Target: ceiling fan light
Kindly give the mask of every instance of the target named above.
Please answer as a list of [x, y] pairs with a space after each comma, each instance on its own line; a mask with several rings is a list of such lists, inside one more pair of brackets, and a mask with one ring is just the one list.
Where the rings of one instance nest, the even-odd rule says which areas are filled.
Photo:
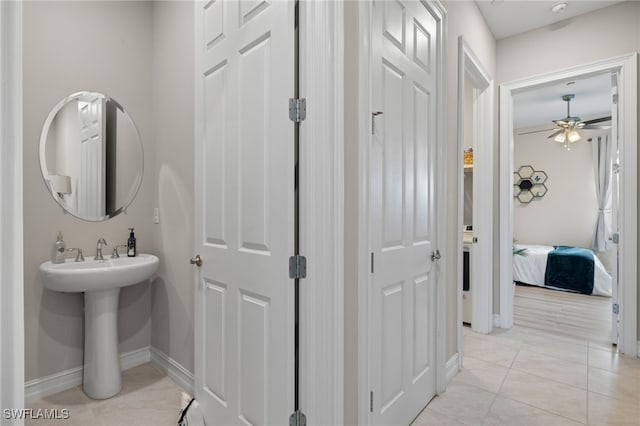
[[566, 131], [564, 131], [560, 133], [554, 138], [554, 142], [555, 141], [559, 143], [564, 143], [566, 139]]
[[574, 143], [582, 139], [580, 135], [576, 130], [573, 130], [568, 133], [568, 139], [570, 143]]

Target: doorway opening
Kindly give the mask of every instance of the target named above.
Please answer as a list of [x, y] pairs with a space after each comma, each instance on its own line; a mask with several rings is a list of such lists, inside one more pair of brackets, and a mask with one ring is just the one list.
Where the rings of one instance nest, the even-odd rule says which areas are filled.
[[[459, 231], [457, 247], [458, 271], [458, 351], [462, 355], [462, 324], [468, 324], [474, 332], [489, 334], [493, 327], [492, 297], [493, 229], [493, 81], [461, 35], [458, 40], [458, 162], [459, 166], [458, 209], [457, 227]], [[461, 355], [458, 362], [462, 365]]]
[[[612, 301], [616, 287], [617, 246], [613, 241], [613, 229], [617, 224], [618, 176], [613, 171], [613, 164], [618, 164], [617, 151], [612, 135], [617, 134], [612, 93], [617, 89], [610, 71], [588, 77], [550, 83], [542, 87], [529, 88], [514, 94], [514, 155], [512, 159], [514, 172], [514, 235], [513, 278], [516, 285], [514, 295], [514, 326], [603, 345], [617, 342], [617, 327], [612, 329]], [[565, 136], [572, 131], [575, 142]], [[593, 231], [596, 223], [599, 231]], [[568, 132], [562, 126], [566, 123]]]
[[[519, 263], [519, 256], [513, 253], [523, 248], [525, 257], [533, 261], [543, 245], [550, 245], [555, 257], [557, 250], [552, 246], [566, 246], [566, 243], [550, 241], [527, 246], [528, 241], [514, 242], [514, 238], [540, 236], [541, 232], [526, 215], [532, 212], [518, 206], [544, 202], [549, 190], [550, 182], [538, 187], [544, 189], [532, 191], [525, 181], [534, 185], [550, 177], [545, 171], [525, 162], [542, 161], [537, 150], [518, 152], [525, 144], [518, 145], [519, 136], [536, 135], [537, 130], [514, 132], [518, 99], [534, 90], [545, 90], [600, 76], [611, 79], [611, 132], [608, 136], [613, 144], [612, 168], [619, 170], [612, 182], [614, 203], [619, 206], [618, 214], [612, 214], [612, 235], [609, 244], [620, 255], [607, 258], [606, 254], [594, 259], [591, 294], [606, 293], [597, 282], [599, 259], [608, 264], [612, 284], [610, 292], [612, 299], [612, 340], [617, 338], [619, 351], [636, 356], [636, 307], [637, 303], [636, 272], [637, 215], [635, 186], [636, 174], [636, 58], [635, 54], [501, 85], [500, 109], [502, 118], [500, 131], [501, 159], [500, 201], [500, 327], [511, 328], [514, 323], [514, 301], [534, 303], [536, 290], [525, 288], [515, 290], [514, 281], [523, 281]], [[608, 135], [585, 135], [582, 148], [587, 155], [589, 145]], [[581, 215], [568, 213], [570, 223], [564, 229], [572, 228], [585, 215], [584, 210]], [[543, 252], [542, 269], [543, 282], [550, 274], [545, 268], [549, 251]], [[565, 210], [557, 207], [555, 214], [556, 220], [548, 224], [556, 226]], [[555, 184], [569, 179], [556, 171]], [[570, 145], [571, 150], [555, 154], [580, 154]], [[580, 187], [594, 186], [593, 177], [591, 182], [583, 182]], [[571, 172], [566, 159], [564, 169]], [[599, 214], [597, 205], [592, 215]], [[615, 325], [619, 325], [619, 330], [613, 330]], [[519, 198], [523, 192], [531, 192]], [[526, 230], [528, 224], [532, 229]]]

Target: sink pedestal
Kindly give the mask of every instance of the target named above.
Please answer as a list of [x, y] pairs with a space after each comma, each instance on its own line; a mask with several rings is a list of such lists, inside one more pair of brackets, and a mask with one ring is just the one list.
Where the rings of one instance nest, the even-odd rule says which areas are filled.
[[120, 287], [111, 289], [90, 291], [84, 292], [85, 330], [83, 385], [84, 392], [93, 399], [104, 399], [112, 397], [122, 389], [122, 383], [118, 344], [118, 324], [117, 320], [119, 295]]

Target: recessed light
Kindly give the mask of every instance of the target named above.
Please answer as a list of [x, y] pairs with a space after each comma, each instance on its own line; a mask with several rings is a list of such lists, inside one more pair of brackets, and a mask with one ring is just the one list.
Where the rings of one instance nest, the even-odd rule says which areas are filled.
[[567, 6], [567, 3], [565, 2], [560, 2], [553, 5], [550, 10], [554, 13], [563, 13]]

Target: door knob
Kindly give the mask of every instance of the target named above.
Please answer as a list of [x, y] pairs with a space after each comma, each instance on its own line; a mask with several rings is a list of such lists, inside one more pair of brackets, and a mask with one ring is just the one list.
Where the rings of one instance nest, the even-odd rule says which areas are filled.
[[193, 264], [194, 264], [199, 267], [202, 266], [202, 259], [200, 255], [198, 253], [195, 257], [190, 259], [190, 263]]

